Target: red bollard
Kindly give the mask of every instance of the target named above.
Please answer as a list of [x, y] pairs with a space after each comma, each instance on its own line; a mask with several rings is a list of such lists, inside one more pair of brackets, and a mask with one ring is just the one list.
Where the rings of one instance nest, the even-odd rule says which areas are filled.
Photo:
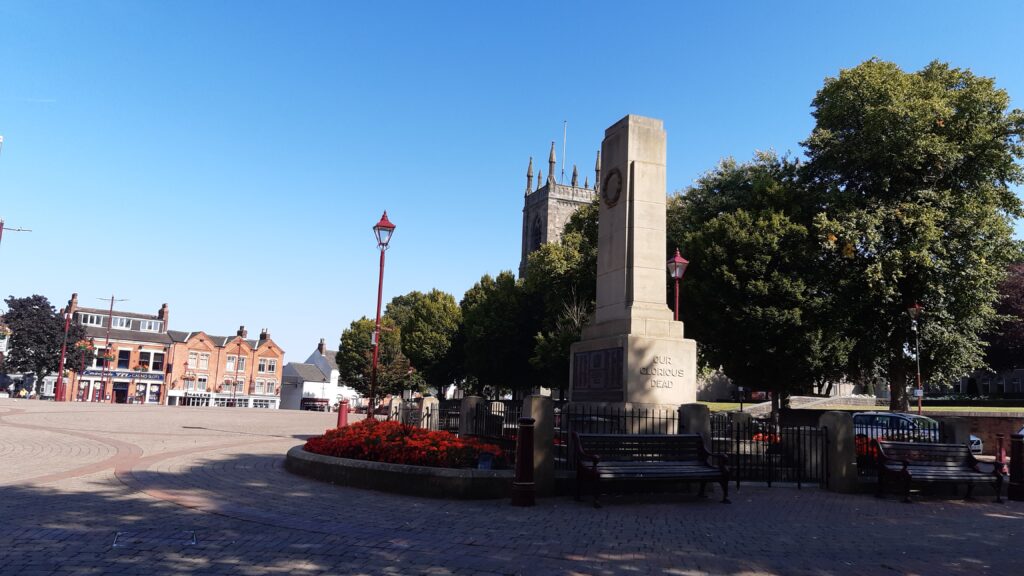
[[996, 468], [1001, 474], [1006, 475], [1009, 473], [1006, 465], [1006, 450], [1004, 442], [1005, 438], [1005, 435], [1000, 433], [996, 435], [997, 439], [997, 446], [995, 464], [996, 462]]
[[515, 473], [512, 489], [512, 496], [511, 505], [516, 506], [533, 506], [535, 502], [534, 463], [534, 431], [535, 419], [523, 417], [519, 419], [519, 427], [517, 439]]
[[344, 427], [348, 425], [349, 403], [348, 399], [342, 399], [339, 404], [337, 420], [337, 427], [339, 428]]

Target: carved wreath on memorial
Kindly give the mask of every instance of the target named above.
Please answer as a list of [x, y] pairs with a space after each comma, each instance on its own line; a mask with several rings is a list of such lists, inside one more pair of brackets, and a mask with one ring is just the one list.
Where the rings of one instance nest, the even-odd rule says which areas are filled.
[[613, 168], [606, 178], [601, 191], [605, 204], [609, 207], [613, 207], [618, 201], [621, 195], [622, 183], [622, 179], [621, 174], [618, 168]]

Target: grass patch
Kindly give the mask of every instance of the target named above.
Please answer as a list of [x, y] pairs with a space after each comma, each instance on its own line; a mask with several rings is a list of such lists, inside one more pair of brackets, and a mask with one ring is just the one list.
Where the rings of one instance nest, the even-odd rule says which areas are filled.
[[[923, 405], [923, 412], [984, 412], [999, 413], [1003, 412], [1014, 413], [1024, 413], [1024, 406], [1016, 407], [1000, 407], [963, 405], [959, 406], [933, 406]], [[881, 412], [889, 412], [888, 406], [880, 406], [833, 405], [828, 405], [824, 406], [815, 406], [807, 409], [827, 411], [833, 410], [866, 412], [870, 411]], [[910, 413], [916, 413], [916, 404], [910, 405]]]
[[[708, 406], [711, 412], [716, 412], [738, 410], [741, 404], [737, 402], [698, 402]], [[745, 405], [749, 406], [752, 404], [748, 403]]]
[[[968, 405], [958, 406], [933, 406], [923, 405], [923, 412], [995, 412], [1024, 413], [1024, 406], [972, 406]], [[917, 407], [912, 407], [915, 411]]]

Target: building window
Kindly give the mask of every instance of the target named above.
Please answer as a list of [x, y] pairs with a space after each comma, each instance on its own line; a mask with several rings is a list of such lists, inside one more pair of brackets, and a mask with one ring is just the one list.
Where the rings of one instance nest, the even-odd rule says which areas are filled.
[[542, 223], [540, 218], [538, 215], [534, 220], [532, 227], [530, 238], [531, 238], [530, 245], [530, 252], [538, 250], [542, 242]]
[[258, 373], [276, 373], [276, 359], [268, 358], [259, 358], [258, 363]]
[[199, 356], [199, 369], [203, 370], [207, 370], [209, 366], [209, 362], [210, 354], [206, 353], [201, 353]]
[[196, 380], [196, 386], [197, 390], [205, 392], [207, 390], [207, 386], [208, 380], [207, 376], [198, 376]]
[[119, 329], [131, 329], [131, 319], [122, 317], [113, 317], [112, 322], [112, 328]]
[[138, 365], [142, 371], [143, 370], [147, 371], [152, 369], [151, 362], [152, 353], [147, 351], [140, 351], [139, 356]]
[[96, 348], [92, 366], [96, 368], [103, 368], [107, 367], [108, 363], [103, 357], [105, 353], [105, 348]]
[[265, 394], [272, 395], [276, 395], [276, 389], [277, 385], [276, 380], [271, 379], [266, 381], [266, 389]]
[[89, 326], [102, 326], [102, 316], [97, 314], [85, 313], [80, 313], [80, 321], [82, 325]]
[[119, 350], [117, 358], [117, 369], [130, 369], [131, 350]]
[[[225, 370], [229, 372], [240, 371], [245, 371], [245, 362], [246, 358], [244, 356], [240, 356], [228, 355], [226, 358], [226, 365]], [[237, 367], [235, 366], [237, 361]]]
[[150, 370], [156, 372], [162, 372], [164, 369], [164, 363], [165, 357], [164, 353], [156, 352], [152, 354], [152, 362], [150, 365]]
[[190, 369], [196, 369], [197, 365], [198, 353], [189, 351], [188, 356], [187, 367]]
[[162, 321], [152, 320], [140, 320], [140, 330], [148, 332], [157, 332], [161, 331], [162, 327]]
[[255, 382], [255, 388], [254, 393], [258, 395], [264, 394], [265, 381], [258, 378]]

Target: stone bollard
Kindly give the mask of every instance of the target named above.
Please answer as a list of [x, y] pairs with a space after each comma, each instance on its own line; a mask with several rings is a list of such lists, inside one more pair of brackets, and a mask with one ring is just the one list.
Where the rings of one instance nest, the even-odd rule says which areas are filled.
[[534, 462], [533, 458], [534, 436], [534, 419], [524, 417], [519, 419], [519, 424], [516, 448], [516, 460], [514, 480], [512, 486], [511, 505], [525, 507], [535, 505]]
[[708, 405], [697, 403], [679, 405], [678, 412], [679, 425], [677, 431], [679, 433], [697, 433], [701, 434], [706, 445], [710, 448], [711, 433], [710, 416]]
[[827, 428], [829, 452], [828, 457], [828, 468], [829, 480], [827, 488], [832, 491], [844, 493], [850, 493], [857, 492], [859, 488], [854, 428], [852, 414], [839, 411], [828, 411], [819, 418], [819, 427]]
[[555, 488], [554, 457], [554, 404], [550, 396], [538, 395], [532, 395], [524, 398], [522, 416], [534, 419], [533, 436], [533, 460], [534, 480], [537, 494], [544, 496], [553, 495]]
[[337, 427], [340, 428], [344, 427], [348, 425], [349, 403], [348, 399], [342, 399], [339, 404], [337, 419]]
[[461, 400], [460, 407], [459, 436], [478, 435], [483, 434], [482, 425], [485, 419], [477, 417], [479, 411], [483, 410], [485, 405], [485, 401], [482, 397], [476, 396], [466, 396]]
[[1015, 501], [1024, 501], [1024, 436], [1017, 434], [1010, 435], [1010, 443], [1011, 449], [1009, 469], [1008, 499]]
[[386, 420], [391, 421], [401, 421], [403, 399], [402, 401], [401, 397], [392, 396], [392, 397], [388, 406], [388, 415]]
[[425, 397], [420, 400], [421, 421], [418, 425], [422, 428], [430, 430], [439, 430], [440, 409], [439, 400], [435, 397]]
[[969, 443], [970, 433], [970, 424], [965, 418], [959, 417], [942, 416], [934, 418], [942, 424], [943, 437], [941, 440], [948, 443], [963, 445]]

